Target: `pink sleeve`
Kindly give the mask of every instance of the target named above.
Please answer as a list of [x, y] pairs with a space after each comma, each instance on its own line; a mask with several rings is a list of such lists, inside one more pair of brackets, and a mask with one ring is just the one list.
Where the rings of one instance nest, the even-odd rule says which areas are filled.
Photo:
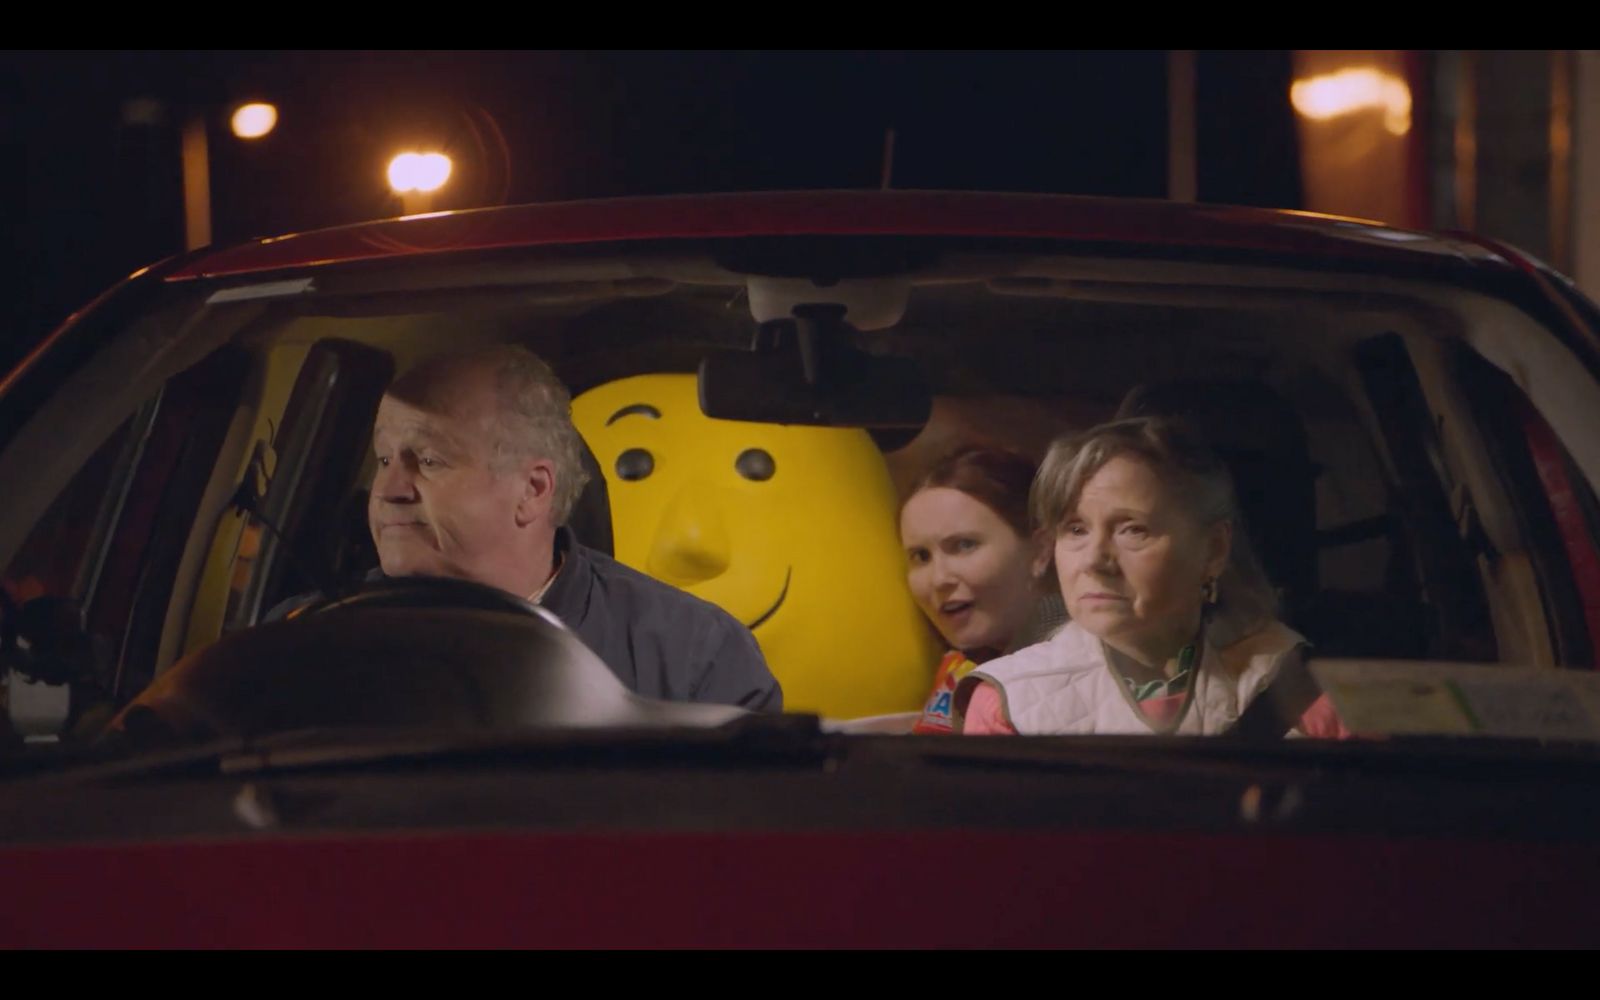
[[961, 731], [963, 734], [980, 735], [1017, 735], [1017, 731], [1006, 718], [999, 690], [993, 685], [985, 681], [978, 684], [973, 691], [967, 706]]
[[1344, 725], [1325, 692], [1317, 698], [1301, 717], [1298, 728], [1309, 737], [1320, 739], [1329, 739], [1340, 740], [1352, 738], [1352, 734]]

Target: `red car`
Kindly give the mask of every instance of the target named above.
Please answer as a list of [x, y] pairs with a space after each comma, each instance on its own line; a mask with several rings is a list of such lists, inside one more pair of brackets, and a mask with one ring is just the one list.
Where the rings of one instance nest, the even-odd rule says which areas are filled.
[[[1579, 947], [1600, 944], [1599, 694], [1594, 684], [1600, 629], [1600, 312], [1560, 274], [1504, 245], [1307, 214], [1053, 196], [900, 192], [833, 192], [635, 199], [515, 207], [388, 221], [204, 250], [146, 268], [78, 312], [0, 384], [0, 623], [9, 746], [0, 756], [0, 943], [16, 947]], [[504, 341], [527, 344], [580, 394], [628, 376], [700, 374], [700, 406], [727, 420], [869, 433], [896, 488], [938, 447], [978, 427], [1023, 449], [1110, 416], [1136, 387], [1183, 386], [1206, 399], [1205, 430], [1232, 469], [1252, 533], [1292, 626], [1313, 641], [1312, 669], [1361, 738], [1347, 741], [1150, 737], [969, 738], [891, 734], [839, 721], [873, 678], [801, 658], [779, 675], [789, 690], [827, 679], [786, 714], [764, 716], [630, 700], [594, 715], [561, 694], [571, 648], [558, 625], [462, 591], [363, 597], [359, 580], [374, 560], [361, 515], [373, 407], [395, 371], [439, 349]], [[845, 378], [786, 393], [758, 332], [802, 306], [830, 307]], [[134, 751], [100, 739], [106, 723], [155, 683], [216, 724], [209, 739]], [[356, 588], [345, 617], [262, 627], [268, 608], [327, 579]], [[641, 530], [598, 489], [574, 517], [578, 536], [604, 549]], [[1440, 724], [1417, 700], [1464, 677], [1497, 681], [1457, 726]], [[900, 600], [904, 582], [832, 573], [849, 601]], [[795, 627], [851, 647], [819, 611]], [[808, 483], [819, 513], [850, 483]], [[536, 652], [504, 663], [506, 635]], [[594, 447], [602, 472], [620, 457]]]

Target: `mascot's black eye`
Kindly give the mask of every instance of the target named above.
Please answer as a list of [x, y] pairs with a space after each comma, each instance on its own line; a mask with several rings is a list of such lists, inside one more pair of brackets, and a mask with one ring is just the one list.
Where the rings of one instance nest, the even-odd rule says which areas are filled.
[[737, 457], [735, 467], [738, 473], [745, 478], [754, 481], [766, 481], [775, 475], [775, 461], [765, 449], [753, 448], [744, 451]]
[[644, 479], [653, 472], [654, 464], [653, 457], [649, 451], [641, 448], [632, 448], [621, 453], [616, 460], [615, 469], [619, 478], [625, 481], [635, 481]]

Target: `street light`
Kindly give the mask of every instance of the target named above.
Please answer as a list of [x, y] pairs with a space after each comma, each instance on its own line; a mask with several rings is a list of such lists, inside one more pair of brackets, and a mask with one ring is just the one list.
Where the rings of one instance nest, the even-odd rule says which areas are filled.
[[[192, 250], [209, 244], [212, 240], [210, 174], [206, 113], [202, 110], [189, 114], [182, 132], [181, 149], [186, 249]], [[278, 115], [276, 107], [265, 102], [250, 102], [236, 109], [231, 120], [233, 134], [242, 139], [255, 139], [266, 135], [275, 127]]]
[[1412, 94], [1404, 78], [1370, 67], [1352, 67], [1333, 73], [1295, 80], [1291, 87], [1291, 102], [1295, 110], [1306, 119], [1321, 121], [1364, 110], [1383, 111], [1385, 128], [1393, 135], [1404, 136], [1412, 127]]
[[448, 156], [435, 152], [405, 152], [394, 157], [388, 166], [387, 175], [391, 188], [401, 196], [404, 212], [409, 215], [428, 211], [431, 205], [432, 195], [448, 181], [452, 170], [452, 162]]
[[267, 135], [274, 127], [277, 120], [277, 109], [272, 104], [260, 102], [243, 104], [234, 113], [231, 120], [234, 135], [243, 139], [255, 139]]

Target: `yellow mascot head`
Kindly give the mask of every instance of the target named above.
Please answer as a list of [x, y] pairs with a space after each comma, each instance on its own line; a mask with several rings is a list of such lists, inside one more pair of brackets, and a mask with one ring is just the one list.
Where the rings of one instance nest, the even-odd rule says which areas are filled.
[[898, 504], [883, 456], [865, 431], [710, 419], [699, 408], [695, 375], [651, 373], [606, 383], [581, 394], [573, 403], [574, 420], [606, 475], [613, 524], [615, 556], [621, 562], [718, 605], [751, 628], [784, 692], [786, 709], [847, 718], [920, 709], [939, 654], [934, 636], [909, 595], [897, 526]]

